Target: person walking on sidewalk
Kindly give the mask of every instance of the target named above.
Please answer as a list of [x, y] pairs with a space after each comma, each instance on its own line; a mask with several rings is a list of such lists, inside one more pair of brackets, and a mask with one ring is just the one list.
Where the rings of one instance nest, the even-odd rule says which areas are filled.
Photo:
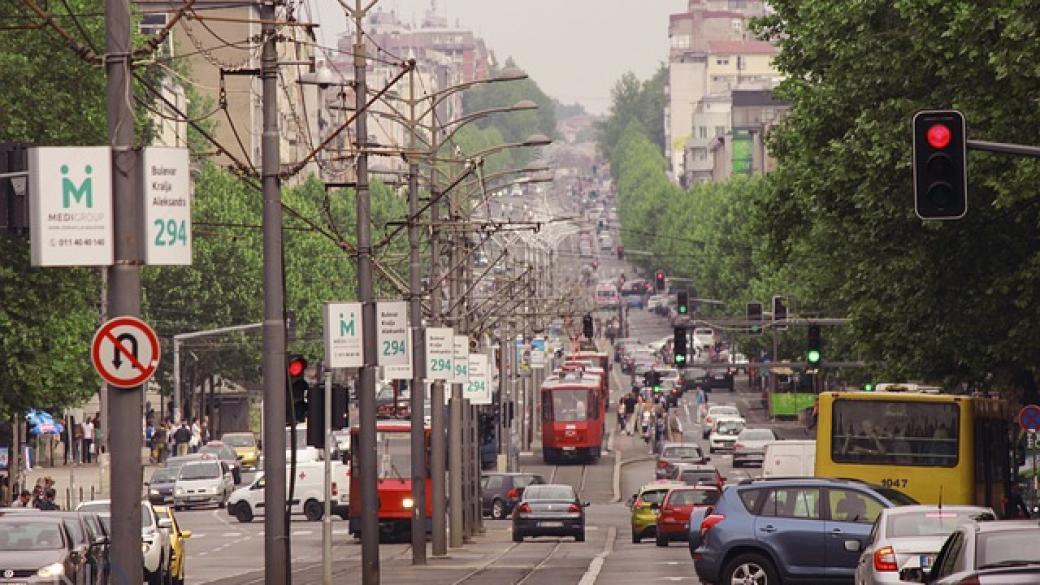
[[77, 465], [83, 461], [82, 456], [83, 428], [82, 423], [73, 421], [72, 438], [72, 456], [74, 465]]
[[190, 445], [192, 453], [197, 452], [202, 443], [202, 429], [198, 417], [194, 417], [190, 432], [191, 432]]
[[88, 464], [92, 462], [92, 456], [94, 452], [94, 447], [95, 425], [92, 417], [87, 417], [83, 425], [82, 434], [82, 452], [83, 462]]
[[190, 443], [192, 439], [192, 432], [188, 427], [186, 421], [182, 421], [180, 427], [175, 431], [173, 436], [176, 447], [176, 454], [179, 456], [188, 455]]
[[618, 432], [620, 433], [625, 431], [626, 425], [626, 420], [625, 416], [626, 414], [625, 397], [619, 399], [617, 410], [617, 418]]

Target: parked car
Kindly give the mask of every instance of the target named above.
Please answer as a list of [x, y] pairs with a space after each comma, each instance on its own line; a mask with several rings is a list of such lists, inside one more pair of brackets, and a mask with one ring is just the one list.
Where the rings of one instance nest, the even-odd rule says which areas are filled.
[[145, 485], [148, 489], [148, 498], [151, 503], [155, 505], [161, 505], [173, 502], [174, 489], [179, 472], [179, 468], [162, 467], [155, 470]]
[[742, 418], [738, 408], [732, 405], [710, 405], [706, 414], [703, 425], [702, 438], [707, 439], [711, 431], [713, 423], [716, 419], [721, 417], [738, 418]]
[[[169, 572], [171, 554], [168, 530], [171, 526], [168, 520], [159, 518], [150, 502], [145, 501], [141, 502], [141, 525], [144, 578], [149, 585], [163, 585]], [[96, 513], [102, 519], [109, 534], [111, 534], [110, 515], [111, 517], [110, 500], [93, 500], [79, 504], [76, 511]]]
[[530, 485], [539, 485], [547, 483], [541, 475], [530, 473], [489, 473], [481, 476], [482, 513], [496, 519], [503, 519], [508, 517], [517, 503], [521, 500], [524, 489]]
[[699, 507], [705, 508], [714, 506], [720, 496], [720, 489], [715, 486], [700, 485], [693, 487], [677, 487], [669, 490], [664, 499], [660, 505], [657, 519], [655, 539], [657, 546], [667, 546], [672, 540], [687, 540], [688, 534], [690, 517], [694, 510]]
[[1040, 583], [1040, 525], [1034, 520], [1007, 520], [966, 524], [962, 525], [946, 539], [931, 570], [922, 576], [920, 569], [908, 569], [900, 572], [901, 580], [940, 585], [1018, 585]]
[[714, 420], [712, 426], [710, 427], [708, 439], [709, 443], [709, 452], [714, 453], [720, 450], [732, 450], [736, 442], [738, 434], [745, 429], [746, 421], [742, 418], [720, 416]]
[[773, 430], [768, 428], [744, 428], [737, 436], [733, 448], [733, 466], [738, 467], [748, 464], [762, 465], [766, 444], [777, 442], [778, 438]]
[[662, 445], [655, 467], [655, 479], [664, 479], [673, 477], [675, 472], [675, 464], [682, 463], [704, 464], [710, 461], [710, 457], [705, 457], [699, 445], [692, 443], [667, 442]]
[[630, 509], [630, 522], [632, 543], [640, 543], [643, 538], [654, 537], [656, 533], [656, 525], [658, 513], [658, 507], [665, 497], [670, 489], [684, 485], [673, 480], [659, 480], [649, 484], [642, 486], [638, 492], [630, 497], [627, 503]]
[[75, 585], [84, 585], [88, 583], [86, 551], [79, 547], [68, 530], [67, 523], [63, 518], [50, 514], [22, 514], [5, 512], [0, 512], [0, 576], [4, 583], [47, 583]]
[[525, 488], [521, 499], [514, 510], [512, 524], [512, 538], [514, 542], [521, 542], [525, 536], [573, 536], [576, 542], [583, 542], [585, 538], [585, 508], [590, 504], [586, 501], [581, 501], [572, 486], [564, 484], [539, 484]]
[[214, 458], [226, 464], [231, 472], [234, 483], [236, 485], [240, 484], [242, 480], [241, 473], [242, 469], [242, 465], [235, 449], [224, 443], [219, 441], [211, 441], [199, 448], [198, 454], [202, 455], [203, 459], [210, 458]]
[[692, 337], [693, 343], [693, 347], [698, 348], [714, 347], [715, 342], [715, 332], [712, 328], [698, 327], [694, 329]]
[[[95, 541], [94, 530], [88, 523], [87, 517], [91, 513], [70, 511], [47, 511], [46, 516], [60, 519], [69, 537], [69, 544], [76, 558], [83, 560], [79, 572], [79, 576], [82, 580], [83, 585], [92, 585], [97, 582], [98, 575], [106, 570], [104, 563], [107, 558], [107, 551], [102, 551], [102, 545], [107, 550], [107, 540], [99, 543]], [[28, 516], [39, 516], [42, 511], [31, 508], [14, 508], [4, 511], [4, 513]], [[80, 583], [74, 578], [69, 578], [66, 583]]]
[[235, 490], [233, 477], [230, 469], [225, 461], [211, 460], [205, 460], [186, 464], [180, 468], [174, 491], [174, 509], [182, 510], [190, 506], [207, 505], [212, 504], [219, 508], [224, 508], [231, 494]]
[[949, 535], [961, 525], [973, 522], [997, 520], [992, 508], [976, 506], [945, 506], [921, 505], [883, 509], [876, 523], [868, 543], [861, 553], [855, 576], [855, 585], [885, 585], [901, 583], [899, 572], [904, 569], [916, 568], [926, 571], [930, 570], [939, 551]]
[[913, 499], [895, 490], [858, 481], [821, 478], [776, 479], [749, 479], [725, 488], [713, 512], [702, 521], [699, 534], [690, 533], [696, 574], [703, 583], [797, 583], [815, 580], [851, 582], [862, 550], [867, 543], [873, 525], [883, 509], [916, 503]]
[[169, 519], [170, 523], [169, 534], [171, 555], [170, 555], [169, 578], [171, 585], [184, 585], [186, 557], [185, 541], [191, 538], [192, 530], [182, 529], [177, 521], [173, 510], [166, 506], [155, 506], [155, 511], [160, 519]]
[[721, 476], [717, 468], [713, 466], [704, 464], [677, 464], [674, 474], [669, 479], [679, 482], [685, 485], [692, 486], [706, 485], [713, 486], [720, 490], [724, 487], [726, 478]]
[[88, 530], [88, 537], [91, 544], [88, 559], [88, 566], [91, 566], [92, 582], [96, 585], [109, 585], [109, 564], [110, 538], [108, 529], [100, 514], [92, 512], [75, 512], [81, 515]]
[[766, 445], [763, 457], [762, 477], [812, 477], [815, 473], [815, 460], [816, 440], [784, 440], [771, 443]]
[[221, 437], [220, 441], [233, 449], [242, 468], [255, 469], [259, 458], [259, 447], [255, 435], [251, 432], [235, 432], [233, 433], [224, 433]]
[[[324, 463], [320, 460], [297, 463], [292, 514], [302, 514], [308, 521], [320, 521], [324, 515]], [[243, 524], [252, 522], [255, 517], [265, 515], [265, 476], [261, 472], [251, 483], [235, 490], [227, 500], [227, 513]], [[332, 498], [332, 513], [345, 520], [349, 518], [349, 481], [348, 466], [337, 460], [331, 461], [333, 481], [330, 487]], [[288, 468], [284, 472], [288, 483]]]

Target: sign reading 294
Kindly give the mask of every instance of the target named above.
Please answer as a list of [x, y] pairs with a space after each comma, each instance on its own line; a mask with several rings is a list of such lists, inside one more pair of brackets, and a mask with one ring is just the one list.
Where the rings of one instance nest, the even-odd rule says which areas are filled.
[[188, 242], [187, 228], [187, 224], [186, 220], [164, 219], [158, 218], [153, 221], [154, 243], [155, 247], [183, 246], [187, 246]]

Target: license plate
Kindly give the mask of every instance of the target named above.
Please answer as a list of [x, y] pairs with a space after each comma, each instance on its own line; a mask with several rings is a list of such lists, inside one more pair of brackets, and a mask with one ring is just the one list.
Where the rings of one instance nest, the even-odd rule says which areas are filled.
[[564, 451], [572, 451], [576, 450], [576, 448], [572, 446], [570, 447], [566, 447], [562, 447], [563, 452]]
[[933, 555], [920, 555], [920, 564], [921, 568], [926, 570], [930, 568], [934, 559]]
[[563, 522], [559, 521], [543, 521], [538, 523], [539, 527], [552, 528], [563, 528]]

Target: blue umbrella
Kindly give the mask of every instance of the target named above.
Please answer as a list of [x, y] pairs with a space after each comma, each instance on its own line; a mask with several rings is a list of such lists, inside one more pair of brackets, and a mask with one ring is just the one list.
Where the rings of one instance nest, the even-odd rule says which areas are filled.
[[60, 434], [64, 431], [64, 427], [61, 422], [56, 421], [48, 412], [32, 409], [26, 414], [26, 419], [30, 426], [29, 432], [34, 435]]

